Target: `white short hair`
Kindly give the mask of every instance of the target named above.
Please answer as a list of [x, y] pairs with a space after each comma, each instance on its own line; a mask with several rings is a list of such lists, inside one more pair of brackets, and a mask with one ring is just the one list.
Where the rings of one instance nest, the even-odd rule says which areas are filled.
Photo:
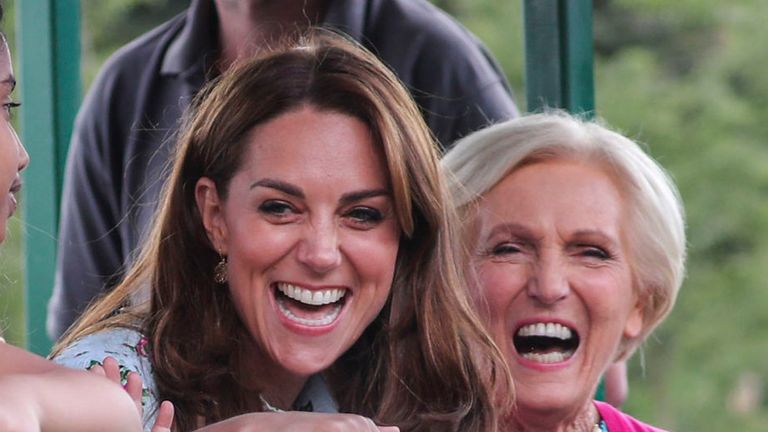
[[614, 178], [627, 201], [629, 212], [628, 236], [630, 265], [633, 270], [634, 288], [643, 302], [644, 324], [640, 337], [622, 342], [617, 358], [627, 358], [672, 309], [684, 276], [686, 246], [683, 205], [674, 182], [662, 167], [642, 150], [637, 143], [596, 121], [582, 120], [562, 111], [549, 111], [544, 113], [528, 115], [491, 126], [459, 140], [443, 159], [442, 164], [453, 176], [451, 190], [456, 205], [473, 219], [474, 206], [480, 198], [510, 173], [523, 166], [534, 162], [555, 159], [575, 160], [594, 164]]

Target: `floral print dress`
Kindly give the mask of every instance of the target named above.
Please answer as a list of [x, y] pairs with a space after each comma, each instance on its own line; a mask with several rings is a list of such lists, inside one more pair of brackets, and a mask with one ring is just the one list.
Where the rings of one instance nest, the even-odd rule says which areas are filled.
[[[156, 418], [159, 405], [153, 370], [149, 356], [150, 346], [146, 337], [135, 330], [123, 328], [116, 328], [89, 335], [77, 340], [54, 358], [52, 362], [68, 367], [78, 369], [89, 369], [97, 364], [101, 364], [106, 357], [113, 357], [119, 363], [122, 385], [126, 385], [128, 372], [137, 372], [143, 381], [142, 396], [144, 431], [150, 432]], [[310, 377], [294, 403], [293, 410], [315, 412], [334, 413], [338, 412], [338, 407], [325, 380], [319, 373]]]

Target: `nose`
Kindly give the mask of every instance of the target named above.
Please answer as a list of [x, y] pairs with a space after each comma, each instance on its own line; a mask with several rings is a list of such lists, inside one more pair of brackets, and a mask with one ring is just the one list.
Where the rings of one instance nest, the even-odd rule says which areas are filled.
[[12, 127], [13, 137], [17, 144], [19, 158], [18, 161], [17, 172], [21, 172], [23, 170], [28, 166], [30, 159], [28, 154], [24, 146], [18, 136], [15, 130]]
[[528, 295], [541, 304], [548, 305], [553, 305], [567, 297], [570, 292], [570, 285], [562, 262], [555, 257], [550, 257], [538, 260], [533, 266], [532, 274], [527, 287]]
[[299, 246], [297, 254], [300, 262], [314, 272], [320, 274], [326, 273], [336, 268], [340, 265], [342, 260], [337, 229], [337, 227], [332, 222], [327, 222], [317, 225], [311, 225], [307, 226], [306, 233]]

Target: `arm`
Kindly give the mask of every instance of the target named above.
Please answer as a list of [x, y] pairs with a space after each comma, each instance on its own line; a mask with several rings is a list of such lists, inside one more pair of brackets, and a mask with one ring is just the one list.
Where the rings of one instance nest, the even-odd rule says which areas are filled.
[[159, 423], [158, 416], [162, 415], [157, 398], [157, 389], [154, 382], [154, 373], [147, 357], [148, 349], [146, 339], [138, 331], [122, 328], [114, 328], [86, 336], [78, 340], [64, 349], [53, 359], [54, 363], [76, 369], [84, 370], [101, 366], [106, 357], [112, 357], [102, 368], [102, 372], [110, 379], [123, 385], [131, 396], [136, 398], [136, 407], [141, 406], [143, 413], [143, 422], [146, 431], [150, 432], [150, 425]]
[[0, 430], [12, 432], [18, 431], [42, 430], [50, 432], [76, 430], [81, 431], [102, 431], [107, 429], [118, 431], [142, 431], [138, 414], [128, 394], [119, 387], [105, 379], [82, 372], [72, 371], [59, 367], [37, 356], [6, 344], [0, 344]]

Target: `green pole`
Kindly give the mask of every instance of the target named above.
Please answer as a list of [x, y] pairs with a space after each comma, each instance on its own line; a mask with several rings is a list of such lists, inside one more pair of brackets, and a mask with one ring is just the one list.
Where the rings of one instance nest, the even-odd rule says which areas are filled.
[[592, 0], [523, 0], [525, 26], [526, 84], [527, 111], [539, 111], [546, 107], [562, 108], [572, 112], [590, 115], [594, 113], [593, 44], [592, 28]]
[[49, 352], [51, 343], [45, 332], [46, 309], [53, 285], [56, 254], [60, 198], [65, 160], [73, 121], [80, 101], [79, 44], [80, 7], [79, 0], [24, 0], [17, 3], [17, 25], [21, 99], [24, 103], [21, 110], [21, 124], [22, 138], [30, 155], [31, 163], [24, 175], [25, 182], [24, 209], [26, 231], [25, 254], [25, 299], [28, 349], [44, 356]]

